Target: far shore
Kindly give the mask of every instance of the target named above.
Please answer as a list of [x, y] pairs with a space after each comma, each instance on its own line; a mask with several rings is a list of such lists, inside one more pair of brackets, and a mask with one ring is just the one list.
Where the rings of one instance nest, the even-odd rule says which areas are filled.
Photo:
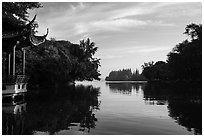
[[107, 83], [147, 83], [149, 81], [104, 81]]

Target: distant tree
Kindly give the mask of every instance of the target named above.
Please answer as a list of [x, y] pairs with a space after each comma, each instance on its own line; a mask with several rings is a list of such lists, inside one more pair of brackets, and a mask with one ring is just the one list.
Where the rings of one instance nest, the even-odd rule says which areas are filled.
[[136, 71], [132, 73], [131, 69], [123, 69], [121, 70], [116, 71], [112, 71], [108, 74], [110, 75], [106, 77], [105, 80], [110, 81], [131, 81], [129, 80], [140, 81], [145, 80], [145, 78], [139, 74], [139, 72], [136, 68]]
[[131, 80], [136, 81], [141, 81], [146, 80], [144, 76], [140, 74], [138, 69], [136, 69], [135, 72], [132, 73], [132, 75]]
[[139, 71], [140, 70], [136, 69], [135, 74], [138, 75], [139, 75]]
[[132, 75], [131, 69], [121, 69], [123, 70], [113, 71], [110, 72], [108, 77], [106, 77], [106, 80], [116, 80], [121, 81], [126, 80], [130, 80], [130, 79]]

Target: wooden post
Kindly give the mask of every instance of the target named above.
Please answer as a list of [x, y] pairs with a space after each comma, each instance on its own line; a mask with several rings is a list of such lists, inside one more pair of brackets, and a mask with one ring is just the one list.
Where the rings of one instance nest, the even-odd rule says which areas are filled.
[[26, 49], [22, 48], [22, 75], [25, 75], [25, 50]]
[[12, 75], [11, 74], [10, 72], [11, 68], [11, 63], [10, 65], [11, 61], [11, 54], [9, 52], [8, 57], [8, 76]]
[[15, 52], [16, 44], [13, 48], [13, 76], [15, 76]]

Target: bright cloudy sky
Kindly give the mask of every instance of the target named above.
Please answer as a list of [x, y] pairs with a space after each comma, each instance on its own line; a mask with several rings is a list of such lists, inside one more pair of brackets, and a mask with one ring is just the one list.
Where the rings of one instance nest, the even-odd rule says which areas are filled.
[[183, 2], [169, 3], [165, 2], [161, 3], [155, 2], [146, 2], [142, 3], [136, 2], [99, 2], [93, 3], [89, 2], [85, 3], [58, 2], [47, 2], [41, 4], [44, 6], [31, 12], [30, 17], [31, 19], [35, 13], [37, 16], [37, 21], [39, 24], [38, 30], [40, 34], [46, 33], [46, 28], [49, 28], [49, 33], [48, 38], [55, 38], [58, 40], [67, 40], [73, 43], [79, 43], [80, 40], [89, 37], [99, 48], [95, 56], [101, 59], [101, 67], [100, 69], [103, 79], [108, 75], [110, 71], [125, 68], [131, 68], [135, 70], [137, 68], [141, 71], [141, 66], [144, 62], [153, 61], [166, 60], [166, 56], [175, 45], [187, 38], [183, 33], [186, 25], [192, 23], [200, 24], [202, 21], [202, 3], [188, 2]]

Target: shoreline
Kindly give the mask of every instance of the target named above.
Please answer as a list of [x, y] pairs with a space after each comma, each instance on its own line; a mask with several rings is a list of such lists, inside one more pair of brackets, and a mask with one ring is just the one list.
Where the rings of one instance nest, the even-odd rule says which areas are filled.
[[147, 83], [149, 81], [104, 81], [107, 83]]

